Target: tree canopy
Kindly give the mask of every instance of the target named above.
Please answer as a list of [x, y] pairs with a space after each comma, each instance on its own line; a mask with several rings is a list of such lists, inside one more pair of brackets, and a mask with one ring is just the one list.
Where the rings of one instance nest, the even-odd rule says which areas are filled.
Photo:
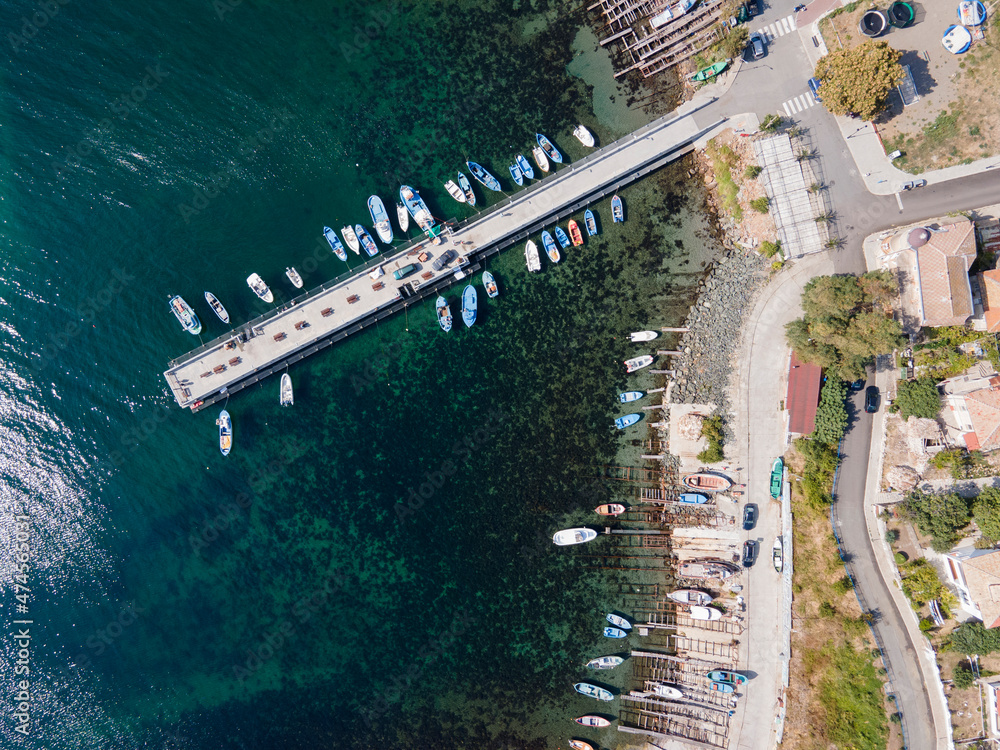
[[923, 558], [919, 558], [899, 568], [902, 578], [902, 589], [907, 596], [915, 605], [920, 606], [928, 602], [939, 598], [945, 589], [935, 568]]
[[916, 525], [919, 531], [932, 537], [931, 547], [938, 552], [945, 552], [951, 549], [961, 536], [958, 532], [966, 527], [970, 520], [970, 512], [969, 501], [953, 492], [945, 493], [927, 493], [916, 490], [910, 492], [900, 506], [901, 515], [908, 521]]
[[973, 502], [973, 517], [983, 536], [987, 539], [994, 541], [1000, 541], [1000, 488], [992, 487], [984, 487]]
[[912, 416], [920, 418], [935, 419], [941, 408], [941, 398], [934, 379], [929, 377], [924, 377], [916, 380], [899, 382], [894, 406], [904, 420]]
[[1000, 650], [1000, 630], [985, 628], [981, 622], [965, 622], [953, 631], [950, 638], [952, 649], [959, 653], [984, 655]]
[[829, 377], [821, 392], [821, 396], [815, 419], [815, 430], [814, 437], [830, 446], [837, 446], [847, 427], [848, 417], [845, 403], [847, 392], [847, 387], [844, 382]]
[[817, 63], [814, 74], [821, 82], [822, 103], [835, 115], [855, 114], [865, 121], [870, 121], [887, 108], [889, 93], [903, 77], [903, 70], [899, 62], [902, 52], [891, 47], [885, 40], [867, 41], [853, 48], [834, 51], [821, 58]]

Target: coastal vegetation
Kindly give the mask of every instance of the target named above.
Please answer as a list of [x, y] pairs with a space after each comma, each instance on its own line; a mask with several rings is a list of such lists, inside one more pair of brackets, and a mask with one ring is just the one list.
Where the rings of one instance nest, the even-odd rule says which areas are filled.
[[712, 170], [717, 186], [717, 191], [724, 210], [736, 221], [741, 221], [743, 213], [738, 200], [739, 188], [733, 177], [732, 170], [737, 161], [736, 155], [728, 145], [717, 145], [713, 142], [709, 142], [706, 151], [712, 163]]
[[707, 447], [697, 455], [698, 460], [709, 464], [721, 462], [724, 458], [723, 444], [724, 440], [724, 435], [722, 419], [718, 414], [704, 420], [701, 429], [701, 433], [708, 443]]
[[849, 381], [865, 377], [865, 370], [877, 354], [890, 352], [903, 342], [901, 325], [891, 315], [891, 301], [897, 291], [896, 278], [886, 271], [876, 271], [857, 276], [818, 276], [809, 281], [802, 294], [804, 317], [788, 323], [785, 328], [787, 341], [802, 361], [824, 367], [832, 376]]
[[918, 490], [910, 491], [899, 507], [901, 518], [915, 525], [920, 532], [931, 537], [931, 547], [938, 552], [945, 552], [951, 549], [962, 537], [961, 531], [967, 527], [971, 519], [970, 501], [954, 492], [925, 492]]
[[897, 411], [904, 420], [912, 416], [920, 418], [936, 419], [941, 407], [941, 399], [935, 380], [929, 377], [923, 377], [916, 380], [900, 381], [897, 388], [897, 396], [889, 410]]
[[817, 63], [814, 74], [821, 82], [823, 103], [832, 114], [843, 116], [855, 114], [863, 121], [870, 121], [886, 109], [890, 93], [903, 77], [903, 70], [899, 63], [902, 53], [892, 47], [885, 40], [867, 41], [853, 48], [836, 50], [821, 58]]
[[992, 545], [1000, 541], [1000, 488], [987, 486], [982, 489], [973, 501], [972, 512], [974, 520], [984, 539], [988, 540]]
[[950, 637], [950, 648], [955, 651], [966, 654], [977, 654], [982, 655], [1000, 651], [1000, 630], [985, 628], [981, 622], [968, 622], [962, 624], [953, 631]]
[[944, 605], [951, 605], [954, 601], [954, 596], [945, 586], [941, 580], [937, 571], [925, 558], [921, 557], [899, 566], [899, 571], [902, 579], [901, 588], [915, 610], [934, 600], [938, 600]]
[[829, 446], [834, 446], [838, 445], [845, 432], [848, 422], [848, 416], [845, 403], [847, 394], [847, 385], [842, 381], [832, 378], [828, 378], [822, 389], [819, 405], [816, 412], [814, 437]]

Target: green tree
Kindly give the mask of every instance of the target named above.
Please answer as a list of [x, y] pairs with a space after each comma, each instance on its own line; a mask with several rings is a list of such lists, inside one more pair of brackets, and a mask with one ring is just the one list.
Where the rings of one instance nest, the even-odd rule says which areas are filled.
[[738, 57], [743, 51], [747, 44], [749, 37], [749, 30], [744, 24], [736, 27], [720, 42], [719, 47], [721, 53], [730, 59]]
[[902, 567], [900, 571], [902, 578], [902, 588], [904, 592], [914, 605], [921, 606], [928, 602], [939, 598], [943, 589], [943, 585], [935, 568], [927, 563], [924, 558], [919, 558]]
[[814, 74], [821, 82], [823, 104], [834, 114], [843, 116], [853, 112], [865, 121], [870, 121], [887, 108], [890, 93], [903, 77], [903, 71], [899, 61], [903, 53], [893, 48], [885, 40], [867, 41], [856, 47], [838, 50], [823, 57], [817, 63]]
[[836, 446], [842, 438], [848, 423], [848, 416], [845, 404], [847, 389], [845, 382], [829, 377], [822, 389], [820, 401], [816, 414], [814, 438], [831, 446]]
[[913, 381], [902, 381], [898, 384], [897, 395], [894, 405], [904, 420], [911, 416], [932, 419], [936, 418], [941, 408], [941, 398], [934, 379], [929, 377], [924, 377]]
[[874, 307], [882, 309], [886, 312], [890, 312], [892, 303], [898, 294], [898, 282], [896, 276], [887, 270], [879, 270], [865, 273], [860, 277], [859, 282], [865, 299]]
[[807, 317], [820, 319], [827, 318], [848, 320], [864, 301], [864, 296], [856, 277], [848, 275], [837, 276], [820, 276], [812, 278], [804, 287], [802, 297], [802, 305]]
[[953, 682], [956, 688], [961, 689], [965, 689], [970, 687], [974, 684], [975, 678], [971, 665], [968, 660], [963, 660], [954, 666], [953, 675]]
[[844, 339], [842, 349], [845, 354], [866, 357], [871, 355], [889, 353], [903, 343], [902, 327], [898, 321], [879, 312], [861, 312], [850, 320]]
[[984, 537], [993, 542], [1000, 540], [1000, 488], [992, 487], [984, 487], [973, 501], [973, 518]]
[[932, 536], [932, 548], [938, 552], [945, 552], [951, 549], [961, 537], [958, 532], [967, 526], [970, 519], [969, 501], [954, 493], [927, 493], [917, 490], [910, 492], [900, 506], [900, 511], [904, 519], [916, 525], [920, 532]]
[[1000, 650], [1000, 629], [988, 629], [978, 622], [968, 622], [961, 625], [953, 631], [950, 639], [952, 651], [972, 655], [984, 655]]

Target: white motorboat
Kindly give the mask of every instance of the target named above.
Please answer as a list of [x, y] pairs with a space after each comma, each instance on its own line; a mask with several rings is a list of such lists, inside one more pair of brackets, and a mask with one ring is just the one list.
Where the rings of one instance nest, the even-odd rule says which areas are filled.
[[303, 288], [303, 281], [300, 275], [294, 267], [286, 267], [286, 275], [295, 288]]
[[541, 270], [540, 256], [539, 255], [537, 246], [533, 241], [529, 240], [526, 245], [525, 254], [528, 272], [537, 272]]
[[624, 362], [627, 373], [631, 373], [649, 366], [653, 363], [654, 359], [652, 355], [644, 355], [636, 358], [629, 359]]
[[679, 589], [668, 594], [668, 598], [675, 602], [682, 604], [695, 605], [707, 605], [713, 600], [712, 596], [705, 592], [693, 589]]
[[294, 402], [292, 380], [287, 372], [282, 375], [280, 381], [280, 397], [279, 402], [281, 406], [292, 406]]
[[580, 124], [573, 130], [573, 134], [583, 145], [591, 148], [595, 146], [595, 140], [592, 134], [584, 125]]
[[544, 172], [549, 172], [550, 166], [549, 161], [545, 153], [541, 147], [533, 147], [532, 154], [534, 160], [540, 169]]
[[658, 683], [653, 685], [653, 692], [656, 696], [671, 699], [679, 699], [683, 697], [683, 693], [677, 688], [666, 684]]
[[252, 273], [247, 279], [247, 283], [259, 298], [268, 303], [272, 303], [274, 298], [272, 293], [267, 285], [258, 274]]
[[401, 230], [405, 233], [408, 231], [410, 216], [404, 204], [400, 202], [397, 202], [396, 211], [397, 209], [397, 219]]
[[353, 228], [349, 226], [345, 226], [341, 228], [341, 233], [346, 243], [351, 250], [360, 256], [360, 242]]
[[584, 528], [574, 528], [557, 531], [553, 538], [554, 543], [559, 546], [564, 546], [581, 544], [596, 539], [597, 533], [594, 529]]
[[444, 184], [444, 186], [448, 193], [457, 201], [461, 203], [466, 203], [466, 195], [454, 181], [450, 180]]
[[722, 614], [720, 610], [711, 607], [697, 606], [691, 606], [689, 609], [689, 613], [692, 619], [706, 621], [713, 621], [721, 619]]
[[650, 341], [655, 339], [658, 337], [658, 333], [654, 331], [647, 331], [634, 332], [630, 333], [630, 339], [633, 343]]
[[622, 664], [624, 660], [623, 657], [610, 655], [593, 659], [587, 662], [586, 667], [592, 669], [597, 669], [601, 670], [608, 669], [612, 669]]

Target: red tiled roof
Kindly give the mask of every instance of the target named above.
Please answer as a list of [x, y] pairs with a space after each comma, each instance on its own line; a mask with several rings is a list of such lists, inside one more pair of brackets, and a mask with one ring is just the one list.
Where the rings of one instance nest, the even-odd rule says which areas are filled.
[[980, 445], [978, 437], [975, 432], [971, 432], [961, 435], [969, 451], [975, 451], [980, 450]]
[[786, 406], [789, 412], [789, 432], [805, 435], [813, 432], [815, 428], [815, 418], [819, 400], [821, 383], [821, 370], [819, 366], [801, 362], [793, 351], [790, 362]]
[[970, 392], [965, 395], [965, 403], [974, 428], [976, 441], [982, 450], [993, 450], [1000, 447], [1000, 389], [988, 388]]
[[927, 326], [948, 326], [964, 324], [973, 311], [968, 272], [976, 255], [974, 228], [972, 222], [966, 219], [942, 227], [937, 231], [930, 233], [930, 239], [915, 251], [923, 320], [921, 324]]
[[1000, 270], [993, 269], [985, 271], [980, 275], [986, 328], [990, 332], [1000, 331]]

